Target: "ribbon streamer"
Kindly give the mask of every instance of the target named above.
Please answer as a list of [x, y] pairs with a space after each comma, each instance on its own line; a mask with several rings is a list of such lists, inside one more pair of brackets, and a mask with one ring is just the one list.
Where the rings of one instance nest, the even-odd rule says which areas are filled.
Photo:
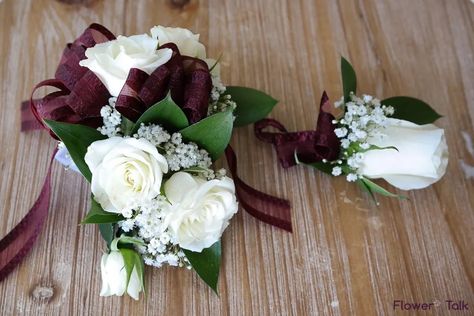
[[51, 184], [51, 175], [52, 163], [57, 150], [55, 150], [52, 156], [44, 183], [42, 189], [38, 198], [26, 216], [16, 225], [14, 229], [7, 234], [0, 242], [0, 282], [7, 277], [12, 270], [18, 265], [31, 249], [37, 238], [47, 217], [50, 204]]
[[249, 186], [238, 177], [237, 170], [237, 161], [235, 153], [230, 144], [226, 149], [225, 153], [231, 174], [235, 183], [237, 196], [240, 203], [249, 214], [262, 221], [269, 224], [283, 229], [292, 232], [290, 206], [289, 201], [272, 196], [259, 191]]

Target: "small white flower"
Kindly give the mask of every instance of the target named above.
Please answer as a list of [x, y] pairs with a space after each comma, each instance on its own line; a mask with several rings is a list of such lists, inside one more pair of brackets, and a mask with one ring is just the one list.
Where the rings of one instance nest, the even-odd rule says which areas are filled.
[[360, 148], [365, 150], [370, 148], [370, 144], [365, 142], [365, 143], [360, 144]]
[[338, 166], [337, 166], [333, 168], [332, 171], [332, 175], [337, 176], [341, 175], [342, 171], [342, 168]]
[[366, 103], [368, 103], [372, 101], [373, 97], [369, 95], [365, 95], [364, 93], [363, 97], [363, 101]]
[[346, 149], [349, 148], [351, 142], [347, 139], [342, 139], [341, 142], [341, 146]]
[[394, 111], [394, 107], [390, 106], [387, 106], [385, 109], [385, 111], [386, 115], [390, 116], [394, 114], [395, 110]]
[[132, 230], [135, 224], [135, 221], [132, 219], [128, 219], [119, 223], [121, 228], [124, 232], [128, 232]]
[[344, 128], [338, 128], [334, 130], [335, 133], [338, 138], [342, 138], [346, 136], [348, 131], [347, 129], [343, 127]]
[[355, 136], [359, 139], [365, 139], [367, 136], [367, 132], [366, 132], [362, 130], [356, 130], [354, 134], [355, 134]]
[[357, 174], [351, 173], [349, 173], [346, 177], [347, 181], [350, 182], [355, 182], [358, 178]]
[[356, 142], [358, 139], [358, 138], [355, 133], [349, 133], [347, 137], [348, 140], [352, 142]]

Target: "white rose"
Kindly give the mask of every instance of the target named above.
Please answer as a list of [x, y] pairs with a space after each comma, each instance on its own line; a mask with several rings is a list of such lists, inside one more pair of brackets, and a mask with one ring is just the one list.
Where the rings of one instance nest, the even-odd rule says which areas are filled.
[[109, 296], [113, 295], [122, 296], [126, 291], [133, 299], [138, 300], [139, 294], [143, 289], [136, 267], [133, 268], [127, 287], [127, 275], [123, 257], [120, 251], [111, 251], [110, 254], [103, 254], [101, 261], [101, 266], [102, 286], [100, 296]]
[[181, 54], [184, 55], [201, 59], [204, 59], [206, 56], [205, 46], [199, 42], [200, 35], [192, 33], [190, 30], [182, 28], [172, 27], [155, 26], [151, 29], [151, 33], [153, 38], [158, 40], [160, 46], [167, 43], [174, 43], [178, 48]]
[[118, 213], [135, 203], [142, 201], [148, 201], [160, 194], [160, 190], [163, 174], [168, 172], [168, 168], [167, 161], [149, 141], [142, 139], [113, 137], [108, 139], [94, 142], [89, 146], [85, 157], [85, 161], [89, 167], [92, 174], [91, 189], [96, 201], [102, 206], [105, 211]]
[[165, 182], [164, 188], [165, 194], [172, 205], [165, 219], [165, 223], [177, 242], [182, 248], [197, 252], [209, 247], [219, 240], [229, 221], [238, 210], [238, 206], [235, 194], [235, 188], [232, 179], [225, 177], [220, 180], [213, 180], [207, 181], [184, 172], [177, 172], [169, 180]]
[[172, 55], [172, 50], [168, 49], [161, 49], [157, 50], [158, 45], [158, 41], [146, 34], [141, 35], [136, 35], [128, 37], [120, 36], [115, 40], [110, 41], [98, 44], [86, 50], [85, 54], [87, 59], [80, 61], [80, 65], [88, 68], [97, 75], [112, 96], [118, 96], [125, 83], [131, 68], [137, 68], [149, 74], [151, 74], [155, 69], [169, 61]]
[[419, 189], [424, 188], [436, 182], [444, 175], [448, 162], [448, 149], [444, 134], [444, 130], [439, 128], [432, 124], [418, 125], [407, 121], [395, 119], [388, 119], [388, 127], [381, 132], [386, 136], [381, 139], [373, 137], [369, 139], [368, 143], [382, 147], [395, 146], [399, 151], [393, 149], [377, 150], [370, 150], [364, 154], [363, 162], [359, 172], [369, 178], [383, 178], [392, 185], [404, 190]]

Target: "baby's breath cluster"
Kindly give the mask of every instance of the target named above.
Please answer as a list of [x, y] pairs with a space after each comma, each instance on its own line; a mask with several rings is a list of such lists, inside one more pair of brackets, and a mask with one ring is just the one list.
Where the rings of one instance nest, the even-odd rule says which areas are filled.
[[227, 88], [223, 84], [219, 76], [214, 76], [213, 74], [212, 79], [213, 86], [211, 91], [210, 102], [208, 110], [208, 116], [219, 112], [223, 112], [229, 109], [233, 110], [236, 108], [236, 104], [231, 98], [230, 94], [225, 94]]
[[212, 161], [208, 154], [206, 150], [200, 148], [194, 143], [184, 143], [182, 140], [182, 135], [179, 133], [174, 133], [171, 137], [170, 141], [165, 143], [163, 147], [165, 151], [165, 156], [168, 163], [168, 166], [171, 171], [179, 171], [180, 169], [184, 169], [192, 167], [197, 167], [209, 169], [212, 163]]
[[159, 125], [152, 124], [146, 125], [142, 123], [139, 128], [137, 132], [132, 136], [139, 139], [142, 138], [147, 140], [155, 146], [160, 147], [164, 143], [168, 142], [171, 138], [170, 134]]
[[120, 222], [119, 226], [124, 232], [128, 233], [133, 232], [136, 237], [142, 240], [145, 244], [137, 246], [138, 251], [142, 254], [145, 264], [157, 267], [161, 267], [164, 263], [173, 266], [186, 267], [190, 268], [190, 265], [183, 252], [169, 233], [166, 226], [163, 221], [165, 215], [169, 210], [170, 206], [165, 197], [160, 195], [156, 198], [146, 203], [142, 203], [122, 212], [126, 220]]
[[344, 115], [339, 119], [334, 120], [332, 124], [337, 124], [335, 131], [336, 136], [340, 139], [342, 150], [341, 158], [332, 162], [327, 162], [335, 165], [332, 169], [332, 173], [335, 177], [345, 173], [347, 181], [352, 182], [362, 177], [358, 171], [364, 157], [364, 153], [369, 150], [376, 149], [368, 142], [368, 138], [384, 137], [383, 130], [387, 124], [387, 117], [394, 115], [394, 108], [391, 106], [382, 105], [379, 100], [369, 95], [363, 95], [361, 98], [351, 93], [349, 102], [344, 102], [344, 98], [334, 103], [336, 107], [343, 107], [344, 111]]
[[117, 136], [121, 131], [120, 125], [122, 121], [120, 113], [115, 109], [115, 105], [117, 98], [112, 96], [108, 101], [108, 105], [102, 106], [100, 113], [103, 120], [103, 126], [98, 128], [98, 131], [102, 134], [109, 137]]

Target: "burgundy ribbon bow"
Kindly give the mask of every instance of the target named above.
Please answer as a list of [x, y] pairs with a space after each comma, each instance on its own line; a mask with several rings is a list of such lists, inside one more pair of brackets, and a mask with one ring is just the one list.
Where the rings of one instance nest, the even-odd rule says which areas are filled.
[[[339, 155], [340, 144], [339, 140], [334, 132], [335, 126], [332, 122], [335, 118], [329, 111], [330, 106], [329, 99], [325, 91], [321, 97], [320, 108], [320, 112], [318, 118], [316, 130], [293, 132], [288, 132], [286, 128], [279, 122], [273, 119], [264, 119], [255, 123], [255, 135], [261, 140], [273, 144], [277, 153], [280, 163], [284, 168], [288, 168], [296, 164], [295, 155], [297, 155], [298, 159], [303, 162], [309, 163], [322, 161], [324, 159], [331, 161], [337, 159]], [[269, 132], [263, 131], [269, 127], [275, 128], [280, 132]]]
[[[100, 43], [115, 39], [114, 35], [102, 25], [92, 23], [81, 36], [65, 48], [54, 78], [43, 81], [34, 87], [30, 100], [21, 104], [22, 131], [47, 128], [43, 123], [43, 119], [86, 125], [95, 128], [99, 127], [103, 122], [99, 112], [103, 105], [107, 104], [110, 97], [108, 90], [96, 75], [88, 69], [79, 65], [79, 61], [85, 58], [86, 49]], [[150, 75], [138, 69], [132, 69], [116, 101], [116, 109], [124, 116], [134, 121], [149, 107], [166, 96], [169, 90], [174, 101], [181, 107], [191, 123], [195, 123], [206, 116], [212, 84], [209, 68], [203, 60], [181, 55], [175, 44], [166, 44], [159, 48], [169, 48], [174, 51], [171, 60], [158, 68]], [[40, 232], [48, 213], [51, 188], [51, 164], [55, 154], [55, 150], [39, 197], [31, 209], [19, 224], [0, 241], [0, 282], [21, 262], [28, 253]], [[291, 231], [291, 219], [289, 202], [266, 194], [251, 188], [238, 177], [236, 157], [230, 145], [226, 150], [227, 160], [236, 185], [236, 193], [241, 203], [249, 214], [266, 223]], [[59, 89], [40, 99], [32, 99], [36, 89], [48, 86]]]

